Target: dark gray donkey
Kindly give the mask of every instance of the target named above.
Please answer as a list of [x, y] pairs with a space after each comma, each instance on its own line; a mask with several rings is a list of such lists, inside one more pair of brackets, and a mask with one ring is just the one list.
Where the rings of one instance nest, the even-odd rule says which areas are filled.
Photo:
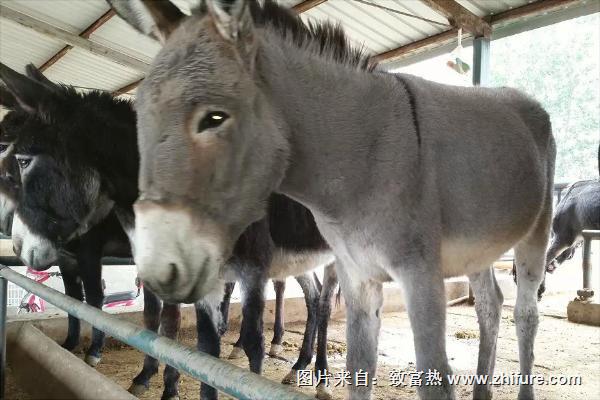
[[557, 265], [568, 259], [572, 258], [574, 252], [578, 244], [582, 239], [582, 231], [586, 229], [600, 229], [600, 181], [597, 179], [576, 182], [569, 186], [565, 195], [557, 205], [554, 217], [552, 223], [552, 238], [547, 252], [546, 261], [546, 268], [548, 272], [552, 272], [556, 269]]
[[[116, 2], [120, 13], [141, 30], [164, 42], [137, 94], [138, 138], [141, 160], [139, 181], [140, 195], [136, 204], [136, 260], [142, 278], [162, 297], [171, 301], [193, 300], [203, 297], [217, 280], [238, 236], [247, 226], [264, 215], [269, 195], [274, 191], [288, 195], [312, 210], [319, 228], [337, 257], [336, 267], [347, 306], [347, 369], [352, 375], [362, 369], [372, 377], [376, 372], [383, 281], [394, 280], [402, 285], [413, 331], [418, 370], [437, 370], [443, 383], [418, 388], [422, 399], [454, 399], [445, 345], [444, 278], [467, 274], [475, 294], [481, 334], [477, 374], [492, 375], [503, 298], [490, 265], [509, 248], [515, 247], [518, 277], [518, 292], [514, 315], [518, 339], [521, 375], [532, 374], [534, 342], [538, 323], [536, 292], [542, 279], [551, 218], [555, 147], [548, 115], [538, 103], [514, 89], [452, 87], [401, 74], [391, 74], [369, 71], [367, 58], [350, 47], [340, 29], [327, 24], [301, 29], [302, 22], [272, 2], [206, 0], [187, 18], [171, 2]], [[369, 399], [372, 387], [349, 385], [350, 399]], [[491, 385], [477, 385], [473, 394], [478, 400], [492, 397]], [[534, 399], [534, 386], [521, 384], [519, 399]], [[280, 24], [264, 24], [276, 14]]]

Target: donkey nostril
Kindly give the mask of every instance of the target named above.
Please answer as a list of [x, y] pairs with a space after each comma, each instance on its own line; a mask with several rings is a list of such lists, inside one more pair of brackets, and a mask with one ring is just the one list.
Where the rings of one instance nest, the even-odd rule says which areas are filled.
[[168, 279], [166, 283], [169, 285], [175, 284], [178, 278], [178, 271], [177, 264], [173, 263], [169, 263], [170, 271], [169, 279]]

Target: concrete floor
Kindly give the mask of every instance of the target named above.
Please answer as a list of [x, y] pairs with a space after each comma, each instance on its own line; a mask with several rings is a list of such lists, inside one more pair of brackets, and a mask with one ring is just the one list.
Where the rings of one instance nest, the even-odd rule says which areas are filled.
[[[565, 319], [552, 314], [542, 315], [536, 345], [536, 357], [534, 373], [546, 376], [581, 376], [582, 386], [537, 386], [538, 399], [600, 399], [600, 328], [570, 323]], [[378, 384], [374, 391], [373, 399], [412, 399], [416, 397], [415, 388], [399, 388], [390, 386], [389, 373], [394, 368], [404, 371], [414, 370], [415, 359], [411, 332], [406, 313], [387, 313], [384, 317], [380, 340]], [[478, 327], [473, 307], [464, 305], [448, 308], [447, 321], [447, 351], [455, 374], [475, 373], [478, 349]], [[109, 345], [97, 370], [109, 376], [124, 388], [128, 387], [130, 380], [141, 368], [142, 354], [126, 346]], [[504, 306], [498, 345], [496, 374], [509, 374], [518, 372], [517, 344], [511, 306]], [[278, 382], [289, 372], [301, 342], [303, 323], [294, 323], [287, 326], [283, 353], [281, 358], [265, 358], [264, 375]], [[330, 322], [330, 366], [334, 372], [342, 370], [345, 364], [345, 321], [341, 319]], [[198, 382], [183, 375], [180, 386], [181, 399], [198, 399]], [[516, 399], [518, 386], [507, 386], [495, 387], [495, 399]], [[162, 391], [162, 377], [156, 376], [152, 381], [152, 388], [140, 399], [159, 399]], [[236, 331], [226, 333], [222, 352], [223, 356], [228, 355], [236, 338]], [[568, 303], [570, 296], [548, 296], [542, 303], [542, 310], [545, 303], [551, 304]], [[472, 387], [464, 385], [456, 387], [457, 399], [471, 398]], [[190, 346], [194, 345], [195, 335], [192, 331], [182, 332], [181, 341]], [[344, 399], [344, 391], [340, 388], [333, 388], [334, 399]], [[247, 360], [241, 359], [232, 362], [241, 367], [247, 367]], [[15, 396], [9, 392], [8, 399], [25, 399], [22, 394]], [[270, 339], [272, 331], [267, 329], [265, 338]], [[311, 388], [302, 388], [306, 393], [313, 393]]]
[[[534, 373], [548, 376], [568, 376], [581, 377], [581, 385], [569, 386], [540, 386], [535, 390], [539, 399], [600, 399], [600, 328], [571, 323], [566, 318], [567, 303], [572, 300], [581, 281], [580, 258], [578, 253], [576, 258], [565, 264], [554, 274], [547, 278], [548, 293], [539, 304], [541, 317], [535, 351], [536, 357]], [[413, 371], [415, 360], [412, 335], [406, 312], [384, 313], [380, 340], [379, 355], [378, 384], [374, 391], [374, 399], [412, 399], [417, 397], [414, 388], [390, 386], [389, 374], [392, 369], [403, 371]], [[473, 307], [462, 305], [448, 308], [446, 334], [448, 355], [455, 374], [474, 374], [476, 368], [478, 349], [478, 325]], [[516, 335], [512, 312], [514, 304], [514, 286], [506, 273], [496, 271], [506, 297], [498, 343], [496, 374], [510, 374], [519, 372]], [[126, 389], [131, 380], [141, 369], [143, 355], [130, 347], [109, 340], [103, 359], [97, 369]], [[295, 360], [302, 338], [304, 322], [287, 323], [283, 354], [278, 358], [265, 358], [264, 375], [275, 381], [280, 381], [288, 372]], [[330, 367], [334, 373], [344, 369], [346, 349], [345, 338], [345, 319], [331, 320], [329, 332], [329, 349]], [[181, 399], [198, 399], [199, 383], [186, 376], [182, 376], [180, 387]], [[503, 385], [495, 387], [494, 399], [516, 399], [518, 386]], [[7, 384], [7, 399], [29, 400], [27, 393], [15, 385], [9, 373]], [[162, 377], [157, 375], [152, 381], [152, 388], [140, 399], [159, 399], [162, 392]], [[231, 329], [223, 338], [222, 357], [228, 355], [237, 337], [237, 330]], [[594, 267], [593, 286], [597, 291], [600, 282], [598, 250], [595, 246], [593, 259]], [[195, 331], [188, 329], [182, 332], [180, 340], [188, 346], [195, 346]], [[471, 398], [472, 389], [469, 385], [456, 386], [457, 399]], [[344, 398], [344, 389], [334, 387], [333, 394], [335, 400]], [[268, 323], [265, 327], [266, 342], [270, 342], [272, 332]], [[236, 365], [247, 368], [247, 359], [233, 360]], [[313, 388], [301, 388], [308, 393], [313, 393]]]

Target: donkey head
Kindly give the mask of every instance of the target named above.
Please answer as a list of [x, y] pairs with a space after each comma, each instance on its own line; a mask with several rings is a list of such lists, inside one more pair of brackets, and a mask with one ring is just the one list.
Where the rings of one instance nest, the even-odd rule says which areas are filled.
[[86, 160], [73, 150], [72, 136], [86, 127], [81, 123], [84, 118], [71, 110], [62, 93], [65, 89], [53, 84], [32, 66], [28, 67], [28, 77], [20, 74], [0, 63], [0, 79], [5, 83], [17, 106], [2, 122], [2, 143], [6, 146], [3, 164], [16, 166], [11, 182], [5, 174], [2, 180], [2, 192], [10, 195], [16, 206], [12, 227], [12, 236], [15, 253], [27, 264], [38, 269], [46, 268], [57, 260], [61, 245], [86, 231], [89, 223], [103, 207], [105, 200], [100, 191], [101, 183], [97, 173], [86, 165]]
[[0, 105], [9, 110], [0, 123], [0, 232], [5, 235], [11, 236], [12, 223], [15, 209], [15, 197], [17, 196], [19, 181], [19, 172], [14, 153], [14, 127], [22, 124], [27, 115], [21, 111], [15, 98], [4, 86], [0, 86]]
[[231, 253], [233, 245], [246, 226], [264, 216], [267, 198], [283, 177], [287, 150], [271, 105], [265, 99], [259, 88], [256, 68], [259, 32], [254, 26], [250, 8], [256, 5], [237, 0], [228, 2], [204, 1], [194, 15], [186, 17], [169, 2], [132, 2], [110, 1], [121, 15], [142, 32], [161, 39], [163, 46], [137, 93], [138, 137], [141, 164], [139, 180], [140, 196], [135, 206], [136, 220], [136, 261], [140, 275], [157, 294], [170, 301], [192, 302], [201, 297], [215, 284], [220, 268]]

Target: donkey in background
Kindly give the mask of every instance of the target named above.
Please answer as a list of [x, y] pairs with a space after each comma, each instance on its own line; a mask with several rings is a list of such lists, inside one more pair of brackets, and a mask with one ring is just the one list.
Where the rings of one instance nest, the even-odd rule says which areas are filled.
[[[443, 384], [418, 388], [421, 399], [453, 399], [455, 394], [446, 377], [452, 372], [446, 355], [444, 278], [467, 274], [473, 288], [481, 333], [477, 374], [492, 376], [503, 297], [490, 265], [507, 250], [514, 246], [519, 280], [514, 317], [518, 340], [521, 375], [532, 374], [534, 342], [538, 323], [536, 292], [543, 277], [551, 218], [555, 147], [548, 115], [538, 103], [514, 89], [467, 88], [442, 85], [408, 75], [374, 72], [366, 68], [370, 58], [351, 48], [342, 30], [326, 23], [301, 28], [301, 21], [273, 2], [205, 0], [188, 18], [169, 2], [131, 1], [114, 3], [119, 13], [140, 30], [164, 43], [136, 94], [140, 159], [139, 198], [136, 204], [136, 259], [141, 278], [168, 301], [202, 298], [214, 283], [241, 232], [265, 213], [268, 196], [275, 191], [297, 200], [313, 213], [316, 223], [336, 256], [336, 268], [347, 307], [347, 369], [352, 375], [361, 369], [373, 377], [376, 373], [378, 336], [381, 321], [382, 283], [391, 279], [401, 284], [414, 336], [417, 371], [438, 370]], [[371, 387], [348, 386], [350, 399], [370, 399]], [[166, 228], [153, 229], [160, 220], [175, 223], [189, 221], [175, 235]], [[477, 399], [492, 398], [492, 386], [477, 384], [473, 396]], [[521, 383], [519, 399], [534, 399], [534, 387]], [[278, 26], [262, 23], [277, 14]]]
[[[32, 237], [39, 245], [25, 252], [26, 245], [15, 246], [16, 253], [28, 261], [43, 266], [50, 265], [64, 242], [76, 238], [80, 232], [95, 225], [88, 216], [105, 209], [113, 210], [126, 230], [131, 228], [130, 222], [133, 217], [131, 206], [136, 196], [137, 181], [135, 115], [129, 104], [112, 98], [107, 94], [93, 92], [81, 94], [68, 87], [59, 86], [59, 92], [50, 91], [43, 85], [0, 64], [0, 75], [16, 99], [27, 105], [28, 120], [13, 130], [12, 152], [19, 165], [20, 186], [14, 197], [17, 206], [13, 226], [14, 242], [31, 243]], [[267, 277], [282, 278], [288, 276], [290, 261], [295, 268], [312, 269], [319, 264], [332, 262], [333, 258], [307, 209], [282, 196], [276, 195], [270, 200], [271, 218], [256, 222], [239, 238], [228, 269], [223, 271], [223, 281], [240, 281], [243, 294], [242, 342], [253, 371], [260, 372], [263, 355], [262, 328], [263, 290]], [[306, 280], [309, 285], [307, 296], [308, 318], [304, 341], [298, 361], [284, 380], [288, 381], [311, 362], [316, 331], [319, 324], [319, 343], [316, 369], [326, 369], [326, 327], [329, 316], [329, 306], [323, 306], [324, 313], [317, 314], [319, 291], [310, 274]], [[228, 309], [222, 302], [222, 280], [214, 285], [211, 295], [196, 303], [199, 349], [218, 356], [220, 311]], [[158, 329], [161, 302], [145, 287], [145, 323], [151, 329]], [[146, 357], [143, 370], [134, 380], [131, 390], [138, 394], [146, 388], [150, 377], [158, 370], [157, 360]], [[177, 396], [177, 371], [169, 366], [165, 372], [165, 389], [163, 399]], [[337, 283], [333, 267], [329, 265], [321, 294], [322, 303], [329, 301]], [[163, 327], [167, 324], [174, 337], [179, 329], [179, 307], [174, 304], [171, 318], [159, 324]], [[216, 397], [214, 389], [202, 384], [201, 395], [204, 399]], [[320, 387], [320, 396], [327, 397], [327, 390]], [[43, 254], [42, 258], [32, 258], [32, 254]], [[3, 181], [3, 187], [8, 190], [8, 182]]]
[[[103, 253], [118, 257], [131, 257], [129, 242], [114, 214], [110, 213], [105, 219], [78, 238], [68, 241], [60, 251], [44, 256], [56, 258], [61, 273], [66, 295], [82, 302], [85, 297], [86, 303], [101, 309], [104, 302], [104, 297], [101, 279], [101, 258]], [[14, 134], [26, 121], [29, 115], [22, 107], [14, 96], [5, 88], [0, 85], [0, 104], [10, 110], [0, 123], [0, 174], [5, 184], [0, 192], [0, 220], [1, 232], [9, 237], [12, 233], [14, 212], [21, 183], [19, 162], [14, 155]], [[88, 365], [95, 366], [100, 362], [105, 336], [102, 331], [93, 328], [91, 344], [83, 358]], [[80, 322], [78, 318], [68, 314], [68, 322], [67, 337], [61, 346], [72, 352], [80, 344]], [[26, 69], [29, 77], [36, 80], [50, 91], [58, 90], [58, 87], [44, 77], [40, 72], [30, 65]], [[37, 264], [34, 249], [53, 250], [34, 242], [28, 241], [25, 245], [26, 251], [32, 251], [30, 267], [37, 270], [47, 269], [48, 265]], [[23, 243], [17, 242], [14, 247], [23, 249]]]

